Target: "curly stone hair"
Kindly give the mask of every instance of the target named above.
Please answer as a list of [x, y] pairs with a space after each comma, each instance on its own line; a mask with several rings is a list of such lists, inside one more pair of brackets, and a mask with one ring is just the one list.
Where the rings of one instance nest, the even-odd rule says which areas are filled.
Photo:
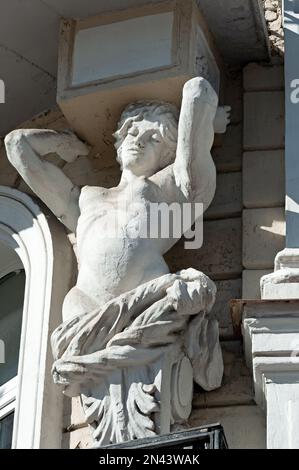
[[154, 122], [159, 122], [161, 134], [167, 145], [167, 151], [160, 157], [160, 166], [162, 169], [174, 161], [177, 144], [178, 126], [178, 110], [175, 105], [166, 102], [156, 101], [138, 101], [127, 106], [122, 113], [118, 125], [117, 131], [113, 134], [116, 140], [115, 145], [117, 152], [117, 160], [121, 165], [121, 147], [130, 127], [132, 126], [133, 122], [140, 121], [144, 119]]

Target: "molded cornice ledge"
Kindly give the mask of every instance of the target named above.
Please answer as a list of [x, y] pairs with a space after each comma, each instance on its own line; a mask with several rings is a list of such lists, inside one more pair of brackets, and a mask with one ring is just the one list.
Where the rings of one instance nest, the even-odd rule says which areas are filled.
[[261, 278], [261, 295], [263, 299], [299, 299], [299, 248], [286, 248], [277, 254], [275, 260], [275, 268], [273, 273], [266, 275]]
[[265, 411], [267, 422], [267, 448], [299, 448], [299, 300], [288, 301], [284, 300], [254, 301], [245, 304], [243, 312], [242, 332], [244, 337], [245, 353], [247, 365], [252, 368], [254, 382], [256, 403]]

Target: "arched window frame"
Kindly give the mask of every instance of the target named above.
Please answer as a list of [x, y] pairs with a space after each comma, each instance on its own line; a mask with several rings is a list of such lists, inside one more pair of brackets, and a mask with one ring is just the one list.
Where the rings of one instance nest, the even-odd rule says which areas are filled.
[[[4, 418], [15, 410], [16, 401], [17, 381], [17, 377], [13, 377], [13, 378], [1, 385], [0, 386], [0, 420]], [[15, 251], [9, 250], [8, 257], [4, 260], [0, 258], [0, 282], [8, 275], [14, 272], [16, 272], [24, 269], [21, 261], [19, 257], [14, 254]], [[0, 354], [3, 355], [5, 360], [5, 345], [3, 345], [3, 352], [1, 348]], [[8, 249], [11, 247], [6, 244]], [[0, 241], [1, 239], [1, 233], [0, 235]], [[0, 361], [1, 363], [2, 356]]]
[[52, 358], [50, 343], [51, 332], [62, 322], [62, 305], [64, 297], [71, 286], [72, 277], [73, 255], [72, 250], [62, 226], [51, 214], [46, 214], [32, 198], [21, 192], [5, 186], [0, 186], [0, 241], [6, 244], [16, 252], [21, 260], [26, 274], [22, 328], [20, 346], [18, 375], [16, 385], [16, 399], [12, 448], [61, 448], [62, 431], [63, 401], [62, 390], [54, 384], [51, 376]]

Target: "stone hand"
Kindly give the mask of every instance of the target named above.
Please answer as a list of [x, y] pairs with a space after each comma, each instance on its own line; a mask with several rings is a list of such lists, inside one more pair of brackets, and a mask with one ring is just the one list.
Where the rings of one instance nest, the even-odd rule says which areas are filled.
[[215, 133], [225, 133], [228, 125], [230, 124], [230, 120], [231, 108], [230, 106], [221, 106], [217, 108], [217, 110], [214, 121], [214, 129]]
[[216, 295], [216, 286], [205, 274], [192, 268], [188, 268], [190, 269], [182, 270], [176, 274], [180, 277], [174, 282], [172, 286], [167, 289], [167, 297], [171, 300], [177, 311], [181, 314], [188, 312], [188, 315], [196, 314], [200, 311], [210, 311], [214, 303]]

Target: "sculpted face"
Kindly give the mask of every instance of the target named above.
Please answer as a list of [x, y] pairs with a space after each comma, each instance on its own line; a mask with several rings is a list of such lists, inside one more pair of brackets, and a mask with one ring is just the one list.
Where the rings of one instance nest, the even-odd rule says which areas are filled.
[[167, 149], [167, 144], [161, 133], [161, 123], [150, 121], [145, 118], [140, 121], [133, 121], [130, 126], [119, 150], [121, 153], [122, 168], [131, 170], [136, 176], [150, 176], [160, 169], [160, 164], [161, 156]]

